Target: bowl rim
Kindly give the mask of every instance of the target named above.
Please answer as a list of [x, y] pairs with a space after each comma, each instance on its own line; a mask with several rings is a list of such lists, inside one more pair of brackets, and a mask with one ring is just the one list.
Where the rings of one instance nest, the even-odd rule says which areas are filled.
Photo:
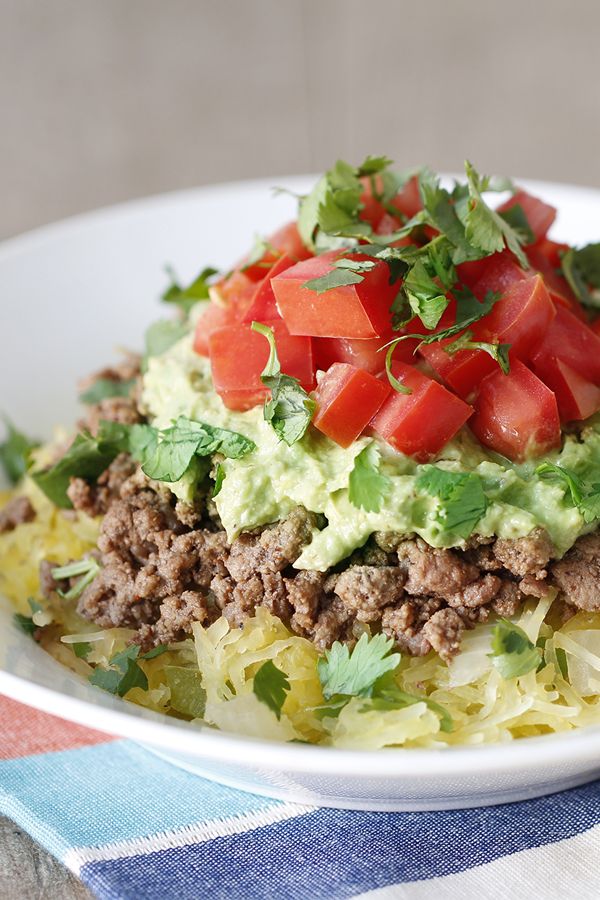
[[[0, 692], [16, 701], [87, 727], [154, 746], [220, 762], [240, 764], [246, 759], [265, 768], [275, 767], [298, 772], [359, 777], [416, 777], [498, 774], [518, 768], [536, 768], [565, 761], [596, 761], [600, 748], [600, 723], [571, 732], [523, 738], [494, 744], [460, 745], [447, 748], [387, 748], [383, 750], [365, 750], [285, 743], [246, 736], [182, 722], [140, 707], [119, 698], [110, 698], [117, 705], [113, 708], [40, 684], [0, 667]], [[180, 203], [193, 202], [212, 195], [234, 194], [241, 189], [268, 190], [276, 183], [302, 187], [319, 178], [318, 173], [234, 180], [159, 193], [97, 208], [51, 222], [0, 241], [0, 263], [33, 250], [48, 240], [59, 240], [79, 230], [119, 217]], [[591, 196], [600, 204], [600, 189], [582, 185], [514, 177], [519, 185], [543, 194], [548, 191], [579, 195], [580, 199]], [[53, 660], [63, 673], [79, 679], [75, 673]]]

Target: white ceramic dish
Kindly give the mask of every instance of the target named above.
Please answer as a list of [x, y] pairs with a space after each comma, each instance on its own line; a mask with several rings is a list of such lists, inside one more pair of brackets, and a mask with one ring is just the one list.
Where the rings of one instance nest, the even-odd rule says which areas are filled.
[[[276, 183], [301, 192], [313, 182], [308, 178], [275, 179], [199, 189], [145, 200], [75, 218], [6, 242], [0, 249], [0, 307], [2, 311], [2, 352], [0, 356], [0, 408], [29, 432], [46, 437], [57, 422], [70, 423], [77, 417], [75, 382], [77, 378], [112, 359], [115, 346], [139, 347], [144, 327], [161, 313], [155, 299], [165, 284], [162, 265], [171, 261], [184, 279], [193, 276], [201, 264], [212, 263], [225, 267], [244, 252], [255, 232], [267, 232], [293, 215], [294, 201], [286, 196], [273, 200], [269, 188]], [[505, 745], [437, 751], [392, 750], [376, 753], [270, 743], [204, 729], [152, 713], [100, 691], [58, 664], [12, 625], [12, 612], [7, 603], [0, 603], [0, 691], [15, 699], [82, 724], [139, 741], [171, 761], [203, 776], [247, 790], [303, 803], [362, 809], [405, 810], [456, 808], [505, 802], [550, 793], [600, 776], [600, 727], [573, 734], [524, 740]], [[600, 239], [600, 191], [549, 184], [530, 184], [533, 190], [560, 208], [556, 237], [578, 242]]]

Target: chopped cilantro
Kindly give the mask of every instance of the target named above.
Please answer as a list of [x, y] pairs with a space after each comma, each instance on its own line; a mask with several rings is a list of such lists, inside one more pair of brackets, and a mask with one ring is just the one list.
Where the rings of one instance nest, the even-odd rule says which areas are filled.
[[564, 467], [550, 463], [542, 463], [535, 469], [535, 474], [547, 481], [562, 485], [571, 504], [576, 507], [583, 517], [585, 522], [589, 524], [600, 517], [600, 483], [590, 484], [581, 479], [575, 472]]
[[13, 617], [13, 620], [18, 628], [27, 635], [33, 637], [38, 627], [34, 622], [32, 617], [28, 617], [16, 612]]
[[270, 423], [278, 437], [290, 446], [303, 437], [312, 418], [316, 405], [296, 378], [281, 373], [273, 330], [269, 326], [253, 321], [252, 329], [261, 334], [268, 340], [270, 348], [269, 358], [261, 376], [262, 381], [271, 391], [271, 397], [265, 401], [264, 418]]
[[562, 255], [561, 262], [562, 273], [581, 303], [589, 307], [600, 308], [600, 242], [589, 244], [580, 248], [570, 248]]
[[505, 246], [516, 256], [522, 268], [529, 269], [529, 263], [525, 254], [522, 249], [523, 237], [522, 233], [517, 231], [499, 214], [485, 203], [482, 193], [494, 188], [488, 177], [479, 175], [470, 162], [466, 161], [465, 166], [469, 199], [463, 208], [465, 231], [466, 237], [470, 244], [480, 249], [485, 255], [502, 251]]
[[452, 717], [446, 708], [424, 695], [420, 696], [403, 691], [398, 686], [392, 673], [388, 672], [376, 681], [371, 698], [359, 712], [367, 712], [372, 709], [385, 711], [389, 710], [400, 709], [423, 702], [440, 717], [440, 731], [447, 733], [453, 732], [454, 724]]
[[13, 423], [6, 417], [4, 417], [7, 433], [6, 440], [0, 444], [0, 464], [4, 470], [7, 477], [12, 484], [16, 484], [26, 473], [29, 463], [31, 453], [40, 443], [27, 437], [15, 427]]
[[105, 399], [116, 397], [128, 397], [135, 383], [135, 379], [126, 380], [124, 381], [106, 378], [99, 378], [90, 387], [79, 396], [80, 403], [89, 404], [96, 404]]
[[379, 472], [380, 453], [374, 444], [370, 444], [357, 455], [354, 461], [354, 466], [349, 476], [348, 494], [350, 502], [357, 508], [361, 508], [368, 512], [379, 512], [383, 498], [390, 483], [389, 479]]
[[31, 476], [37, 485], [55, 505], [61, 508], [70, 508], [72, 505], [67, 495], [67, 491], [71, 477], [77, 477], [89, 480], [94, 480], [110, 465], [120, 450], [110, 444], [85, 432], [77, 435], [69, 448], [59, 461], [50, 467], [32, 472]]
[[92, 648], [92, 644], [89, 642], [76, 642], [70, 645], [75, 656], [82, 659], [86, 660]]
[[[263, 258], [268, 254], [276, 256], [280, 254], [266, 239], [256, 234], [253, 246], [247, 258], [245, 263], [242, 267], [241, 271], [245, 271], [252, 266], [262, 263]], [[269, 268], [272, 264], [272, 259], [264, 263], [264, 268]]]
[[479, 476], [474, 473], [461, 473], [451, 472], [433, 465], [425, 465], [416, 480], [415, 486], [439, 500], [437, 520], [445, 529], [465, 539], [469, 537], [477, 524], [487, 510], [488, 502]]
[[256, 672], [253, 682], [253, 691], [257, 698], [274, 712], [279, 721], [281, 715], [281, 710], [290, 689], [290, 684], [286, 674], [276, 667], [272, 660], [267, 660]]
[[190, 718], [201, 718], [205, 712], [206, 694], [202, 686], [202, 675], [200, 670], [177, 666], [166, 666], [164, 670], [166, 683], [170, 690], [169, 706], [176, 712]]
[[215, 470], [214, 484], [212, 495], [213, 500], [220, 492], [226, 475], [225, 470], [221, 463], [218, 463]]
[[140, 647], [136, 645], [132, 645], [113, 655], [109, 661], [109, 668], [96, 667], [88, 679], [90, 683], [118, 696], [123, 697], [134, 687], [138, 687], [146, 691], [148, 687], [148, 679], [138, 662], [138, 658], [147, 658], [147, 656], [139, 656]]
[[378, 634], [370, 638], [364, 633], [351, 652], [347, 645], [336, 641], [318, 662], [318, 672], [324, 697], [327, 701], [336, 695], [371, 697], [375, 682], [386, 672], [395, 670], [400, 662], [400, 654], [391, 652], [394, 641], [383, 634]]
[[451, 343], [445, 346], [445, 352], [451, 355], [462, 350], [480, 350], [489, 354], [499, 365], [504, 374], [508, 374], [510, 370], [510, 362], [509, 358], [510, 344], [499, 344], [472, 340], [474, 334], [470, 331], [466, 331], [464, 334], [457, 338]]
[[65, 592], [58, 591], [59, 595], [68, 601], [76, 599], [82, 594], [84, 590], [96, 577], [100, 571], [100, 566], [98, 562], [95, 558], [91, 557], [60, 567], [52, 569], [52, 576], [55, 580], [70, 579], [78, 576], [82, 576], [69, 591]]
[[519, 235], [521, 242], [526, 245], [533, 243], [535, 239], [528, 220], [522, 206], [518, 203], [513, 205], [506, 210], [499, 212], [500, 217]]
[[142, 371], [147, 370], [148, 359], [154, 356], [158, 356], [164, 353], [188, 333], [189, 329], [187, 323], [171, 319], [157, 320], [147, 330], [145, 336], [145, 353], [142, 362]]
[[160, 298], [165, 302], [175, 304], [187, 315], [196, 302], [209, 298], [209, 279], [218, 273], [218, 270], [212, 267], [206, 267], [199, 274], [186, 288], [182, 287], [178, 280], [172, 267], [166, 265], [166, 270], [171, 282]]
[[335, 287], [350, 285], [360, 283], [363, 279], [362, 273], [369, 271], [377, 264], [372, 260], [357, 260], [342, 257], [333, 262], [331, 271], [325, 275], [305, 282], [303, 286], [320, 294], [325, 292]]
[[538, 667], [542, 659], [542, 651], [531, 642], [524, 631], [518, 626], [503, 618], [495, 626], [492, 633], [492, 651], [490, 655], [494, 666], [504, 679], [510, 679], [524, 675]]

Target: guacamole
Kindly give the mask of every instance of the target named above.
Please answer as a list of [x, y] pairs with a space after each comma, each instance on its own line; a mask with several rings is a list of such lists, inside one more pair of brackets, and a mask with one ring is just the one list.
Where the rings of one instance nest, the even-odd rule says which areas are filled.
[[[224, 459], [225, 480], [215, 502], [230, 541], [242, 532], [286, 517], [298, 504], [325, 516], [327, 523], [315, 536], [296, 562], [296, 568], [325, 571], [364, 544], [375, 530], [419, 535], [434, 547], [460, 546], [464, 541], [441, 526], [437, 516], [439, 501], [414, 485], [423, 466], [374, 439], [381, 456], [380, 470], [390, 481], [379, 512], [368, 512], [350, 503], [347, 483], [357, 455], [374, 440], [363, 436], [345, 450], [312, 428], [292, 447], [278, 440], [271, 426], [264, 421], [261, 406], [246, 412], [228, 411], [213, 389], [208, 361], [194, 352], [188, 335], [160, 356], [151, 358], [144, 380], [143, 401], [153, 425], [164, 427], [180, 415], [239, 432], [254, 440], [257, 450], [240, 459]], [[543, 480], [534, 473], [539, 460], [519, 466], [483, 449], [465, 427], [436, 460], [436, 465], [457, 472], [475, 472], [480, 476], [490, 505], [474, 529], [477, 534], [510, 538], [525, 536], [536, 526], [544, 526], [561, 556], [588, 527], [577, 509], [568, 505], [562, 486]], [[567, 434], [562, 451], [546, 457], [593, 481], [600, 481], [600, 429], [590, 424], [579, 438]], [[191, 502], [195, 488], [193, 477], [185, 477], [171, 487], [179, 498]]]

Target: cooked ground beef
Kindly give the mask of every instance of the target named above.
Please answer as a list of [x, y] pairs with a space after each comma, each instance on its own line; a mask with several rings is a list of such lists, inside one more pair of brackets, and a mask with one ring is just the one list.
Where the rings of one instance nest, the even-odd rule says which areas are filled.
[[80, 392], [84, 392], [100, 380], [118, 383], [126, 383], [131, 382], [127, 396], [110, 397], [88, 407], [86, 418], [78, 423], [81, 430], [88, 429], [93, 435], [97, 433], [100, 421], [105, 420], [118, 422], [124, 424], [134, 424], [142, 421], [142, 417], [138, 409], [140, 389], [139, 385], [140, 367], [141, 359], [137, 354], [127, 353], [122, 361], [114, 366], [103, 369], [81, 381], [79, 386]]
[[[541, 597], [551, 583], [561, 588], [566, 608], [600, 609], [600, 534], [581, 538], [563, 560], [552, 562], [553, 549], [547, 534], [539, 528], [523, 539], [507, 540], [473, 536], [463, 549], [435, 549], [419, 538], [377, 533], [364, 547], [330, 572], [299, 571], [292, 567], [318, 526], [317, 517], [298, 506], [285, 520], [242, 534], [229, 545], [217, 518], [209, 516], [210, 508], [194, 509], [177, 502], [165, 487], [151, 481], [125, 456], [118, 457], [93, 487], [74, 478], [68, 493], [76, 510], [103, 517], [98, 545], [101, 571], [80, 597], [79, 612], [103, 626], [129, 626], [137, 631], [136, 639], [144, 648], [184, 638], [194, 622], [210, 623], [222, 614], [237, 627], [264, 605], [297, 632], [324, 649], [336, 640], [354, 641], [366, 627], [391, 635], [400, 649], [416, 656], [435, 650], [447, 661], [457, 652], [463, 632], [496, 613], [507, 617], [516, 614], [526, 596]], [[42, 572], [47, 590], [55, 589], [50, 570]]]
[[7, 503], [5, 507], [0, 512], [0, 534], [14, 530], [18, 525], [33, 521], [36, 514], [34, 509], [28, 498], [21, 496], [17, 496]]

